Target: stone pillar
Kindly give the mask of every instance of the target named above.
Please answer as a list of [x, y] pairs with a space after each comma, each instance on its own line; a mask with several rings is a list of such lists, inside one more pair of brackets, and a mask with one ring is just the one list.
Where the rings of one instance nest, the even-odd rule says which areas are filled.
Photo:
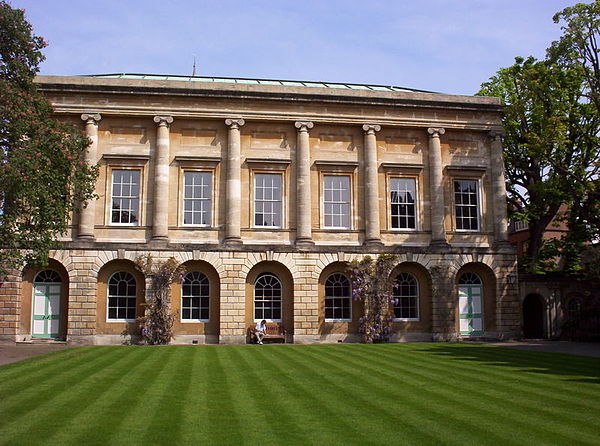
[[169, 159], [170, 143], [169, 126], [173, 121], [172, 116], [154, 116], [154, 122], [158, 124], [157, 131], [155, 158], [154, 181], [153, 233], [153, 240], [164, 241], [168, 241], [168, 215], [169, 193]]
[[431, 234], [431, 246], [447, 246], [444, 222], [444, 199], [443, 178], [441, 149], [440, 136], [445, 133], [445, 128], [428, 128], [429, 138], [429, 158], [430, 196]]
[[240, 118], [229, 118], [224, 121], [229, 128], [228, 140], [227, 161], [226, 196], [226, 207], [225, 240], [225, 244], [230, 245], [237, 245], [242, 244], [240, 227], [241, 215], [241, 146], [240, 129], [245, 123], [244, 119]]
[[312, 223], [311, 206], [310, 150], [309, 139], [309, 130], [313, 128], [314, 124], [308, 121], [297, 121], [294, 126], [297, 128], [296, 165], [296, 246], [303, 247], [314, 245], [311, 228]]
[[375, 133], [381, 130], [380, 125], [366, 124], [362, 126], [364, 133], [364, 149], [365, 173], [365, 245], [377, 246], [382, 245], [381, 241], [379, 211], [378, 161], [377, 150], [377, 142]]
[[[98, 141], [98, 123], [101, 119], [101, 115], [97, 113], [86, 113], [81, 115], [81, 119], [85, 122], [85, 133], [91, 142], [87, 149], [85, 156], [85, 161], [90, 167], [96, 164]], [[78, 238], [82, 240], [88, 240], [93, 241], [95, 238], [94, 232], [95, 216], [95, 199], [87, 201], [87, 205], [82, 207], [79, 222]]]
[[507, 211], [506, 188], [504, 173], [503, 148], [502, 145], [502, 134], [499, 132], [489, 132], [492, 139], [491, 148], [490, 146], [491, 154], [492, 200], [494, 220], [494, 230], [495, 240], [497, 244], [508, 244], [508, 226]]

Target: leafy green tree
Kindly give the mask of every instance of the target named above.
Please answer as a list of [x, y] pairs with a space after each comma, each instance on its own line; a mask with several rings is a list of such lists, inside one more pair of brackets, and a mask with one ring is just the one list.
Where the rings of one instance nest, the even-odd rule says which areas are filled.
[[31, 25], [25, 19], [24, 11], [12, 8], [6, 1], [0, 0], [0, 276], [5, 275], [8, 269], [20, 266], [24, 262], [40, 265], [47, 263], [48, 250], [56, 246], [56, 237], [66, 232], [71, 212], [76, 209], [77, 204], [93, 197], [94, 184], [97, 172], [95, 167], [89, 167], [82, 159], [90, 141], [79, 129], [57, 121], [52, 115], [52, 108], [46, 99], [36, 89], [34, 78], [44, 57], [41, 51], [46, 45], [43, 39], [33, 34]]
[[504, 155], [506, 170], [508, 199], [513, 219], [528, 221], [531, 236], [525, 261], [526, 268], [533, 272], [541, 272], [555, 262], [548, 262], [548, 258], [557, 252], [550, 246], [544, 247], [543, 234], [554, 219], [564, 217], [558, 214], [562, 205], [572, 205], [578, 197], [582, 199], [589, 190], [600, 168], [597, 163], [600, 148], [597, 143], [597, 135], [600, 128], [598, 114], [592, 104], [586, 100], [584, 91], [585, 75], [581, 67], [561, 65], [549, 60], [539, 61], [531, 57], [527, 59], [516, 58], [513, 66], [499, 70], [497, 74], [484, 84], [478, 94], [500, 97], [506, 107], [503, 122], [505, 130]]

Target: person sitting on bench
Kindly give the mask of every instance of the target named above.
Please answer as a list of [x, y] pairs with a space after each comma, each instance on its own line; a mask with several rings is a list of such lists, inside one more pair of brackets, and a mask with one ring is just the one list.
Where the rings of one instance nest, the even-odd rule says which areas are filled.
[[262, 345], [263, 343], [262, 341], [266, 333], [266, 320], [263, 320], [257, 324], [255, 328], [255, 334], [257, 341], [258, 344]]

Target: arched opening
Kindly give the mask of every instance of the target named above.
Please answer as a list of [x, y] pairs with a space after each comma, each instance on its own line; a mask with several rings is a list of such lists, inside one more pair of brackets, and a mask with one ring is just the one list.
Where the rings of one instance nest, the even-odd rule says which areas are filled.
[[68, 330], [68, 304], [69, 280], [67, 271], [59, 262], [53, 259], [49, 259], [48, 266], [42, 269], [38, 268], [26, 268], [23, 273], [22, 302], [23, 302], [19, 329], [20, 333], [30, 336], [35, 339], [50, 339], [61, 340], [66, 339]]
[[257, 321], [264, 319], [282, 324], [289, 342], [293, 338], [294, 328], [294, 305], [293, 278], [288, 268], [279, 262], [271, 261], [257, 263], [249, 272], [246, 279], [246, 292], [245, 323], [246, 327], [254, 327]]
[[389, 276], [392, 283], [392, 294], [394, 301], [391, 310], [393, 320], [392, 325], [393, 331], [399, 335], [399, 339], [412, 339], [403, 337], [409, 333], [431, 333], [431, 278], [428, 271], [420, 264], [413, 262], [403, 262], [396, 266]]
[[136, 318], [141, 317], [144, 313], [145, 277], [130, 260], [113, 260], [104, 265], [100, 270], [98, 274], [96, 321], [96, 335], [120, 335], [125, 331], [131, 334], [137, 334], [139, 330], [137, 326]]
[[220, 320], [220, 277], [215, 268], [207, 262], [194, 260], [183, 263], [186, 272], [181, 282], [172, 284], [171, 303], [172, 311], [179, 315], [173, 326], [173, 330], [176, 337], [175, 342], [192, 342], [196, 339], [204, 339], [204, 343], [218, 343]]
[[358, 334], [358, 322], [363, 313], [363, 306], [361, 301], [352, 300], [352, 288], [346, 262], [333, 262], [325, 267], [321, 272], [318, 283], [319, 311], [319, 332], [322, 339], [327, 339], [327, 336], [334, 335], [329, 341], [342, 340], [354, 340], [354, 338], [348, 338], [347, 334]]
[[544, 338], [544, 305], [543, 298], [536, 294], [531, 294], [526, 296], [523, 302], [523, 334], [525, 338], [534, 339], [539, 339]]
[[496, 277], [493, 270], [486, 264], [478, 262], [474, 262], [463, 265], [456, 275], [456, 283], [458, 294], [456, 320], [456, 327], [459, 334], [466, 336], [473, 336], [482, 335], [496, 330]]

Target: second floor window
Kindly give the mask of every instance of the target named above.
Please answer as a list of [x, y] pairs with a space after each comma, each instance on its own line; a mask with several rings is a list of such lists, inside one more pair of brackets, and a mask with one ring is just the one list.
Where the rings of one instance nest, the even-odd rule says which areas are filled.
[[454, 180], [455, 211], [456, 219], [456, 230], [479, 231], [479, 225], [478, 182], [475, 180]]
[[390, 178], [390, 185], [391, 225], [392, 229], [416, 229], [416, 183], [414, 178]]
[[135, 225], [139, 224], [139, 205], [140, 183], [140, 170], [118, 170], [116, 169], [112, 171], [112, 190], [111, 221], [112, 224]]
[[329, 228], [333, 228], [350, 229], [350, 210], [351, 206], [350, 199], [350, 177], [345, 175], [326, 175], [324, 178], [324, 197], [323, 201], [324, 211], [324, 227]]
[[212, 172], [185, 171], [184, 174], [184, 195], [183, 202], [184, 208], [183, 212], [184, 218], [183, 225], [207, 226], [211, 226], [212, 190]]
[[255, 181], [254, 200], [254, 226], [259, 227], [267, 227], [278, 228], [282, 227], [282, 174], [271, 174], [259, 173], [254, 176]]

